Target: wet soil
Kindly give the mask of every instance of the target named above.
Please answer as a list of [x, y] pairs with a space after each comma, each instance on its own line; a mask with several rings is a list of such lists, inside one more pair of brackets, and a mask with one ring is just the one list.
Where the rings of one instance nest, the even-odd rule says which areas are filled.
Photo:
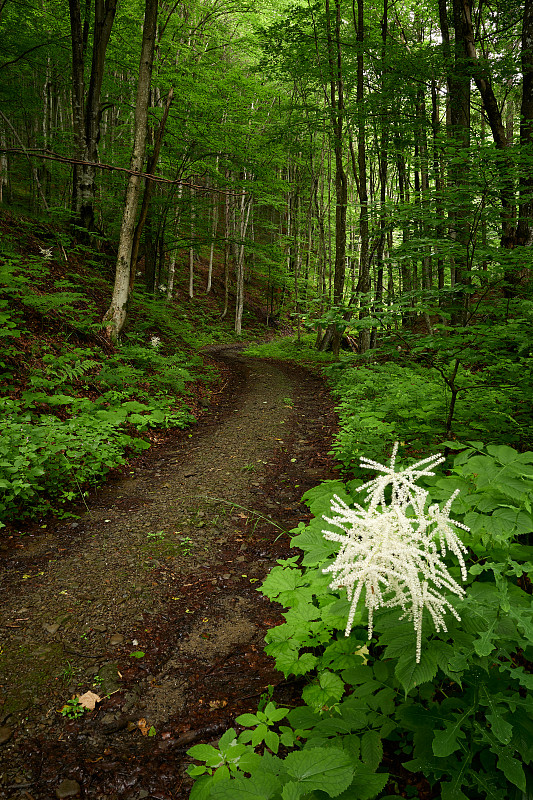
[[[236, 346], [213, 350], [225, 383], [194, 430], [172, 434], [165, 443], [151, 449], [91, 497], [77, 520], [46, 520], [46, 526], [21, 529], [0, 548], [0, 797], [40, 800], [77, 796], [99, 800], [187, 797], [191, 785], [185, 773], [186, 751], [194, 742], [216, 740], [241, 712], [256, 709], [260, 695], [272, 684], [279, 702], [290, 703], [298, 694], [263, 653], [264, 631], [281, 621], [280, 608], [259, 595], [256, 588], [278, 558], [290, 555], [288, 531], [310, 517], [299, 499], [307, 489], [337, 473], [329, 452], [336, 422], [332, 402], [321, 379], [302, 368], [246, 358]], [[101, 698], [93, 709], [72, 720], [62, 710], [71, 698], [89, 691]]]

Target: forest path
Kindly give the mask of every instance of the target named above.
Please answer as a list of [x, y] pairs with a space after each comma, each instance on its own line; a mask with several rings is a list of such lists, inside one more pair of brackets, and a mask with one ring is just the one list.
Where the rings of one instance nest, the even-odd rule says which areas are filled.
[[[289, 554], [287, 531], [309, 516], [299, 501], [305, 490], [336, 473], [328, 453], [335, 422], [331, 400], [321, 379], [298, 367], [248, 359], [234, 346], [213, 351], [228, 377], [217, 404], [192, 431], [176, 433], [168, 442], [143, 453], [122, 480], [111, 481], [88, 500], [89, 510], [76, 521], [54, 521], [45, 529], [32, 529], [4, 553], [0, 609], [2, 630], [0, 676], [0, 798], [78, 796], [110, 800], [114, 798], [176, 798], [186, 796], [189, 784], [184, 777], [183, 755], [192, 742], [208, 740], [231, 724], [237, 714], [256, 708], [259, 695], [270, 684], [284, 683], [262, 651], [265, 630], [280, 620], [279, 610], [256, 592], [257, 585], [279, 557]], [[102, 698], [95, 709], [73, 720], [61, 715], [60, 710], [71, 697], [90, 690]]]

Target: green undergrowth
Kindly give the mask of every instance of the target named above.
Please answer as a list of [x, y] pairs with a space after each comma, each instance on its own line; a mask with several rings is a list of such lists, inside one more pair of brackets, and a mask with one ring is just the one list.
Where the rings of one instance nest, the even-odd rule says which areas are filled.
[[[304, 495], [314, 519], [308, 524], [299, 523], [291, 543], [302, 555], [279, 561], [260, 588], [263, 594], [284, 607], [284, 623], [268, 631], [266, 650], [284, 676], [305, 680], [300, 706], [289, 708], [260, 704], [257, 714], [243, 714], [236, 720], [245, 730], [229, 729], [217, 745], [195, 745], [188, 753], [197, 763], [188, 769], [195, 781], [190, 800], [249, 798], [271, 800], [336, 797], [345, 800], [391, 800], [401, 794], [405, 785], [393, 766], [398, 763], [413, 774], [421, 773], [441, 800], [529, 800], [533, 795], [533, 640], [531, 584], [533, 565], [532, 529], [533, 452], [519, 453], [511, 447], [473, 443], [465, 446], [444, 471], [425, 479], [428, 509], [437, 502], [441, 508], [460, 489], [452, 507], [453, 519], [471, 529], [458, 531], [466, 547], [466, 593], [460, 598], [444, 593], [456, 608], [457, 618], [447, 611], [444, 625], [435, 625], [429, 612], [424, 610], [420, 661], [415, 660], [416, 636], [410, 616], [385, 606], [375, 611], [372, 638], [368, 640], [367, 598], [364, 587], [349, 636], [344, 635], [350, 604], [344, 589], [330, 589], [331, 575], [324, 573], [335, 557], [340, 544], [323, 536], [324, 527], [331, 530], [332, 502], [339, 499], [350, 508], [362, 501], [358, 491], [361, 481], [328, 481]], [[452, 554], [446, 558], [450, 574], [461, 581], [458, 559]]]
[[323, 365], [333, 361], [333, 354], [325, 352], [319, 352], [315, 346], [316, 335], [304, 334], [299, 339], [295, 336], [286, 336], [273, 339], [267, 342], [253, 344], [246, 349], [246, 355], [261, 358], [269, 358], [290, 361], [307, 365]]
[[452, 437], [459, 441], [489, 437], [491, 441], [516, 445], [531, 441], [533, 418], [517, 396], [516, 388], [495, 385], [483, 375], [477, 375], [467, 368], [463, 369], [461, 377], [465, 385], [476, 385], [469, 394], [465, 391], [457, 398], [451, 428], [447, 430], [447, 422], [450, 410], [450, 392], [438, 372], [420, 364], [401, 364], [389, 362], [330, 369], [329, 374], [334, 395], [338, 398], [340, 429], [334, 444], [335, 457], [348, 468], [352, 468], [361, 454], [366, 453], [379, 460], [389, 451], [395, 440], [409, 445], [413, 452], [423, 452], [441, 447], [442, 443]]
[[[101, 319], [111, 296], [111, 265], [102, 255], [76, 243], [66, 234], [55, 234], [51, 258], [35, 254], [36, 242], [28, 241], [23, 254], [20, 246], [26, 236], [51, 232], [22, 222], [18, 238], [7, 236], [6, 255], [0, 264], [0, 527], [11, 521], [36, 518], [49, 511], [66, 514], [70, 501], [82, 501], [88, 487], [98, 484], [110, 470], [121, 465], [149, 445], [157, 429], [182, 428], [196, 422], [191, 410], [194, 387], [203, 382], [205, 395], [216, 376], [215, 370], [205, 363], [198, 350], [202, 345], [227, 337], [225, 326], [217, 325], [208, 307], [180, 308], [168, 303], [163, 296], [155, 298], [135, 290], [130, 304], [128, 320], [120, 345], [111, 349], [103, 337]], [[43, 238], [43, 249], [53, 243]], [[63, 248], [68, 260], [63, 259], [59, 246]]]
[[[277, 708], [271, 697], [261, 702], [257, 714], [243, 714], [235, 720], [243, 729], [230, 728], [216, 746], [196, 745], [188, 753], [196, 762], [188, 771], [195, 781], [190, 800], [233, 800], [237, 797], [259, 800], [340, 799], [345, 800], [392, 800], [426, 781], [435, 800], [533, 800], [533, 611], [531, 583], [533, 572], [533, 424], [532, 409], [533, 363], [530, 345], [532, 305], [522, 300], [519, 309], [507, 302], [504, 320], [496, 309], [466, 328], [437, 326], [431, 336], [390, 331], [378, 351], [326, 360], [324, 371], [338, 400], [339, 428], [333, 451], [353, 480], [327, 481], [304, 495], [313, 520], [294, 529], [291, 544], [301, 554], [278, 562], [261, 587], [262, 594], [284, 606], [284, 623], [268, 631], [265, 648], [285, 677], [305, 681], [297, 708]], [[454, 553], [445, 556], [448, 572], [466, 591], [458, 597], [443, 589], [443, 599], [454, 606], [457, 617], [447, 610], [443, 624], [424, 608], [420, 660], [416, 656], [416, 637], [410, 613], [386, 606], [392, 595], [382, 582], [384, 606], [375, 611], [371, 639], [368, 635], [367, 591], [372, 602], [373, 587], [363, 586], [351, 631], [344, 635], [351, 604], [345, 588], [332, 589], [328, 569], [337, 556], [340, 544], [322, 533], [333, 524], [332, 504], [342, 502], [362, 516], [360, 456], [382, 463], [389, 456], [394, 442], [399, 441], [409, 465], [413, 456], [443, 449], [451, 455], [435, 475], [423, 477], [427, 514], [438, 514], [451, 501], [452, 527], [465, 544], [466, 582], [462, 583], [460, 563]], [[251, 348], [249, 354], [304, 361], [312, 342], [298, 348], [294, 339], [286, 338]], [[398, 763], [415, 775], [412, 788], [394, 768]], [[372, 510], [374, 516], [384, 513], [382, 504]]]
[[353, 468], [361, 454], [381, 460], [395, 441], [405, 443], [413, 453], [435, 451], [446, 441], [476, 439], [510, 445], [520, 450], [533, 448], [533, 352], [530, 332], [533, 325], [533, 302], [523, 300], [477, 308], [479, 316], [466, 327], [436, 324], [431, 335], [413, 333], [402, 328], [387, 331], [378, 348], [368, 351], [364, 356], [342, 351], [337, 361], [330, 353], [320, 353], [313, 348], [314, 335], [304, 335], [299, 343], [295, 337], [282, 337], [247, 349], [250, 355], [292, 360], [300, 364], [320, 364], [338, 401], [339, 431], [334, 444], [334, 456], [349, 470]]

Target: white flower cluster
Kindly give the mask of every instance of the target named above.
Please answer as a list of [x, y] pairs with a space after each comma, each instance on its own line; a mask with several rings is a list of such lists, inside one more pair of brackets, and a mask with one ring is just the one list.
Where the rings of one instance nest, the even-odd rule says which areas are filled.
[[150, 343], [152, 347], [152, 348], [157, 349], [161, 346], [161, 339], [155, 335], [151, 337]]
[[468, 530], [466, 526], [449, 518], [452, 503], [458, 492], [454, 492], [442, 509], [437, 504], [426, 507], [429, 494], [415, 483], [423, 475], [433, 475], [435, 466], [445, 460], [438, 455], [424, 459], [398, 472], [394, 471], [398, 446], [396, 442], [389, 467], [367, 459], [361, 458], [361, 466], [382, 473], [358, 489], [366, 492], [367, 510], [357, 504], [352, 509], [336, 496], [331, 506], [335, 516], [325, 520], [345, 532], [322, 531], [326, 539], [339, 542], [341, 546], [335, 561], [324, 572], [333, 574], [332, 589], [346, 588], [351, 605], [345, 635], [350, 633], [361, 592], [365, 588], [365, 603], [368, 610], [368, 638], [372, 637], [374, 611], [381, 607], [387, 608], [400, 607], [403, 612], [402, 617], [412, 620], [417, 635], [416, 662], [420, 662], [423, 612], [428, 609], [437, 631], [446, 630], [445, 614], [448, 609], [458, 620], [460, 616], [443, 594], [450, 592], [460, 596], [465, 594], [464, 590], [451, 576], [442, 558], [449, 549], [458, 558], [462, 579], [467, 580], [463, 554], [468, 551], [455, 532], [453, 527]]

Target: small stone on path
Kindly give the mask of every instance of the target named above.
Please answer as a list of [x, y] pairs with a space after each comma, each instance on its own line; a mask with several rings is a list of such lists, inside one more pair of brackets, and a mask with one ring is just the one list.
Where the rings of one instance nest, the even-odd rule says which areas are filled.
[[124, 636], [120, 634], [113, 634], [110, 638], [110, 644], [113, 646], [117, 645], [122, 644], [124, 640]]
[[46, 631], [52, 635], [55, 635], [59, 629], [60, 625], [59, 623], [49, 624], [43, 623], [43, 627]]
[[61, 800], [62, 798], [73, 797], [80, 793], [80, 786], [77, 781], [66, 779], [61, 782], [61, 784], [55, 789], [56, 796]]
[[5, 743], [11, 738], [13, 731], [13, 729], [7, 726], [2, 726], [4, 727], [0, 727], [0, 745]]

